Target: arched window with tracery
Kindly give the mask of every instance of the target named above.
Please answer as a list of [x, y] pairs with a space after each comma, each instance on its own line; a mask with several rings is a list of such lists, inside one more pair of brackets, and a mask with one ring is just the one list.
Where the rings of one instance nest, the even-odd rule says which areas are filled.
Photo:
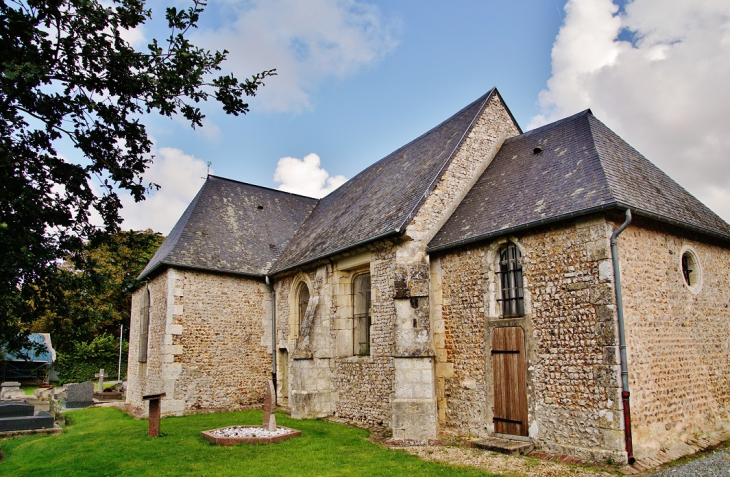
[[509, 243], [500, 249], [499, 269], [497, 273], [500, 278], [500, 296], [497, 301], [501, 303], [502, 316], [507, 317], [525, 315], [524, 306], [523, 275], [521, 263], [521, 253], [519, 249], [515, 244]]

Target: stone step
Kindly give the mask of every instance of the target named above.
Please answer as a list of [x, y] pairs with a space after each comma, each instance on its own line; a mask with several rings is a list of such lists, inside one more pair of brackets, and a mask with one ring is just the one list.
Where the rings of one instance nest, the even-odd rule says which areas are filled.
[[518, 440], [507, 439], [496, 437], [487, 437], [477, 440], [471, 442], [472, 447], [488, 450], [510, 455], [520, 454], [523, 455], [530, 453], [534, 450], [534, 443]]

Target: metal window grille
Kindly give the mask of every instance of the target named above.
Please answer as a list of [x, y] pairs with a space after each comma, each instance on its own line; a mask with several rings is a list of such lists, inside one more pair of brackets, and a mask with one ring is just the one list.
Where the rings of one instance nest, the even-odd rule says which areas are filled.
[[355, 355], [370, 355], [370, 349], [371, 306], [371, 286], [370, 273], [357, 275], [353, 281], [353, 339], [354, 349], [353, 351]]
[[145, 288], [142, 296], [140, 310], [140, 321], [139, 319], [140, 326], [139, 339], [138, 362], [147, 363], [149, 329], [150, 313], [150, 298], [149, 289]]
[[685, 282], [689, 287], [694, 285], [692, 278], [693, 278], [692, 272], [693, 273], [694, 264], [691, 256], [687, 252], [681, 257], [682, 266], [682, 270]]
[[502, 313], [503, 316], [517, 316], [524, 315], [523, 273], [520, 262], [521, 254], [517, 246], [513, 244], [509, 244], [500, 250], [500, 261], [498, 274], [500, 278], [500, 286], [501, 296], [497, 301], [501, 303]]

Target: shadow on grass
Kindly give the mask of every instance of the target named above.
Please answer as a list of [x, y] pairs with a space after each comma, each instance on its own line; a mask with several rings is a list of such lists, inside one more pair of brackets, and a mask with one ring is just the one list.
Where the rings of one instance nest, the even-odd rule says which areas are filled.
[[147, 438], [147, 420], [136, 420], [114, 408], [93, 408], [65, 413], [70, 423], [62, 435], [48, 437], [36, 436], [0, 440], [0, 446], [5, 454], [5, 461], [0, 462], [0, 475], [7, 476], [41, 475], [45, 476], [190, 475], [254, 475], [258, 476], [303, 475], [361, 476], [410, 475], [491, 475], [475, 469], [450, 467], [421, 460], [414, 456], [380, 447], [367, 440], [368, 431], [319, 420], [295, 420], [277, 413], [277, 424], [303, 431], [301, 436], [279, 443], [223, 447], [210, 444], [200, 436], [200, 431], [235, 425], [261, 425], [261, 410], [164, 418], [161, 422], [161, 435], [156, 439]]

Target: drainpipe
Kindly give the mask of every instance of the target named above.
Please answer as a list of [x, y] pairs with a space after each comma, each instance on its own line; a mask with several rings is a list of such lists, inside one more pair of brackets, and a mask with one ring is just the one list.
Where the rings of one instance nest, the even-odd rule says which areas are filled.
[[274, 388], [273, 405], [277, 405], [277, 359], [276, 340], [276, 315], [275, 300], [276, 296], [274, 287], [268, 275], [265, 275], [265, 283], [269, 286], [271, 299], [271, 329], [272, 339], [271, 343], [272, 349], [272, 380]]
[[624, 319], [618, 252], [618, 235], [632, 222], [632, 215], [630, 209], [625, 209], [626, 221], [617, 229], [613, 233], [611, 237], [611, 248], [613, 265], [618, 321], [620, 360], [621, 370], [623, 411], [625, 434], [625, 442], [628, 459], [628, 464], [634, 464], [633, 448], [631, 430], [631, 423], [629, 399], [630, 395], [628, 377], [628, 373]]

